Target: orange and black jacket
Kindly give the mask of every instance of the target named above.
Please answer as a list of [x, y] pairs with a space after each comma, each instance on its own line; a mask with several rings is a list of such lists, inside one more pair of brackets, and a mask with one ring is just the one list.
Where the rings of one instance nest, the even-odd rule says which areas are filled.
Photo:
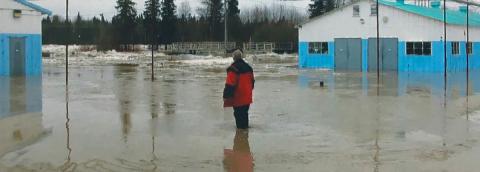
[[240, 59], [235, 61], [227, 70], [227, 75], [225, 87], [223, 95], [224, 100], [224, 107], [238, 107], [242, 106], [249, 105], [253, 102], [253, 98], [252, 98], [255, 80], [254, 79], [254, 75], [252, 67], [243, 60]]

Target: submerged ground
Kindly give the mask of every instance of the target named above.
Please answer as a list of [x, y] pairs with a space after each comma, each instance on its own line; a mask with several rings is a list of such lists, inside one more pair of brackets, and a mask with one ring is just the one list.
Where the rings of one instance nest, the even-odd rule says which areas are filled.
[[[256, 73], [255, 102], [251, 109], [251, 129], [247, 132], [236, 132], [231, 109], [222, 108], [222, 93], [224, 84], [225, 70], [230, 60], [216, 57], [173, 57], [163, 56], [156, 59], [155, 82], [150, 80], [151, 73], [147, 58], [126, 57], [128, 59], [89, 60], [87, 56], [72, 59], [69, 86], [65, 85], [65, 69], [60, 59], [45, 59], [43, 78], [30, 77], [19, 83], [18, 79], [2, 78], [0, 82], [8, 82], [10, 99], [0, 98], [3, 104], [10, 104], [10, 111], [4, 105], [0, 117], [0, 171], [193, 171], [251, 171], [247, 167], [252, 166], [254, 171], [456, 171], [476, 171], [480, 166], [477, 162], [480, 157], [480, 114], [476, 112], [480, 107], [480, 99], [476, 94], [480, 89], [480, 72], [472, 72], [467, 97], [465, 73], [449, 74], [447, 95], [444, 99], [443, 73], [383, 73], [378, 86], [376, 74], [336, 72], [317, 70], [298, 70], [293, 56], [259, 56], [246, 58], [252, 63]], [[26, 94], [19, 93], [21, 83], [28, 89]], [[26, 97], [27, 102], [22, 102], [20, 97]], [[33, 89], [37, 83], [42, 89]], [[321, 80], [326, 84], [320, 88]]]

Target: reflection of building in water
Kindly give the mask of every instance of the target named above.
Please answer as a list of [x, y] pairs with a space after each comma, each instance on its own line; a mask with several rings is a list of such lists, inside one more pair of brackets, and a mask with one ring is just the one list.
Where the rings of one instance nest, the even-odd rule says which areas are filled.
[[251, 153], [248, 138], [248, 131], [241, 130], [237, 130], [236, 133], [234, 140], [234, 144], [233, 149], [225, 149], [224, 152], [224, 165], [225, 171], [232, 172], [253, 172], [253, 157]]
[[114, 73], [117, 83], [118, 88], [114, 91], [119, 101], [119, 109], [122, 129], [122, 133], [125, 140], [126, 140], [130, 132], [131, 126], [131, 114], [133, 110], [132, 99], [133, 88], [135, 87], [135, 80], [137, 72], [137, 68], [134, 66], [124, 66], [120, 65], [115, 67]]
[[177, 106], [175, 97], [177, 93], [176, 94], [177, 88], [176, 90], [177, 82], [174, 80], [172, 80], [163, 85], [162, 90], [163, 93], [165, 93], [163, 97], [163, 106], [164, 114], [167, 115], [172, 115], [176, 113], [176, 106]]
[[[423, 94], [430, 95], [443, 96], [444, 88], [444, 75], [440, 73], [408, 72], [386, 72], [381, 74], [379, 91], [381, 96], [401, 96], [406, 94], [415, 95]], [[319, 87], [319, 82], [323, 80], [325, 89], [332, 92], [338, 92], [344, 90], [361, 89], [363, 93], [368, 93], [368, 95], [376, 95], [377, 83], [377, 78], [375, 73], [335, 73], [331, 71], [324, 72], [312, 71], [302, 71], [298, 78], [298, 84], [302, 87]], [[459, 97], [466, 96], [467, 88], [466, 72], [452, 72], [447, 75], [447, 90], [448, 96]], [[470, 71], [469, 94], [480, 92], [480, 79], [475, 76], [480, 76], [480, 71]]]
[[42, 80], [40, 76], [38, 77], [17, 77], [13, 78], [7, 77], [0, 77], [0, 152], [0, 156], [10, 151], [12, 151], [27, 145], [33, 143], [46, 134], [45, 130], [42, 124]]
[[[463, 103], [463, 98], [466, 94], [467, 84], [465, 72], [449, 73], [447, 80], [447, 111], [444, 106], [444, 76], [440, 73], [413, 72], [409, 73], [382, 73], [378, 93], [379, 97], [376, 96], [377, 82], [376, 73], [370, 74], [323, 72], [316, 70], [309, 70], [300, 72], [298, 82], [300, 86], [318, 90], [320, 96], [310, 96], [305, 100], [317, 102], [322, 105], [313, 111], [320, 111], [322, 116], [320, 122], [337, 129], [341, 132], [353, 136], [361, 142], [368, 142], [374, 139], [375, 126], [371, 122], [376, 120], [379, 113], [381, 126], [388, 126], [389, 130], [381, 130], [383, 135], [391, 134], [397, 139], [412, 139], [418, 133], [427, 133], [435, 137], [444, 135], [445, 121], [442, 114], [452, 115], [456, 114], [460, 115], [465, 114]], [[470, 75], [469, 94], [480, 93], [480, 78], [476, 77], [480, 74], [480, 71], [472, 71]], [[458, 131], [452, 132], [448, 131], [449, 142], [457, 141], [451, 138], [460, 138], [462, 132]], [[325, 87], [319, 87], [319, 81], [325, 81]], [[469, 106], [478, 105], [478, 102], [470, 102]], [[348, 103], [356, 106], [345, 107]], [[454, 120], [448, 119], [449, 124]]]

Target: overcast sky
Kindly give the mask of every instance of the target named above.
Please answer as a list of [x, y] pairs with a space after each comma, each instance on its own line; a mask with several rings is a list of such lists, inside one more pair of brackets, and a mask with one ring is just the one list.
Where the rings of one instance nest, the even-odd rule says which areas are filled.
[[[89, 18], [96, 16], [102, 13], [104, 14], [106, 18], [111, 18], [115, 13], [115, 6], [116, 0], [69, 0], [70, 7], [69, 14], [73, 16], [80, 12], [82, 16]], [[293, 7], [305, 12], [310, 1], [311, 0], [239, 0], [239, 5], [241, 9], [243, 9], [258, 5], [268, 5], [274, 3], [278, 3]], [[65, 16], [65, 0], [31, 0], [33, 2], [51, 10], [55, 15]], [[175, 0], [177, 7], [181, 2], [185, 1], [189, 1], [189, 2], [193, 11], [199, 7], [201, 0]], [[136, 4], [137, 11], [143, 11], [144, 5], [145, 0], [134, 0]]]

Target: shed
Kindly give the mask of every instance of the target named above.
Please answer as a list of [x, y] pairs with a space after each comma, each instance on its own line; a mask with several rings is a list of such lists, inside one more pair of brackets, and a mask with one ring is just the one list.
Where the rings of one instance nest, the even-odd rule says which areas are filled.
[[43, 15], [51, 15], [51, 11], [41, 7], [26, 0], [0, 0], [0, 76], [16, 76], [37, 75], [41, 75], [42, 67], [42, 21]]

